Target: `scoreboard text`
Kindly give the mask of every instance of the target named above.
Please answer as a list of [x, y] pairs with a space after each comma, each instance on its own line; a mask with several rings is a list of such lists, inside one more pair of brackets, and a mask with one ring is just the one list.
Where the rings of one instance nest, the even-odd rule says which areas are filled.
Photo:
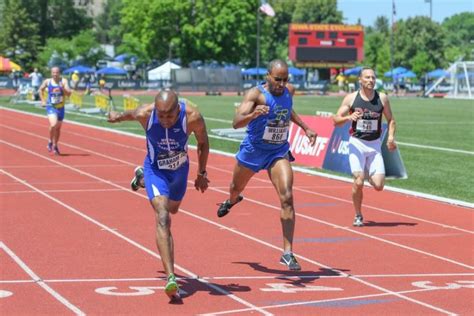
[[353, 66], [356, 61], [362, 62], [364, 55], [363, 47], [364, 43], [364, 36], [363, 27], [359, 25], [314, 24], [290, 24], [289, 31], [289, 56], [291, 61], [302, 67], [307, 66], [322, 67], [326, 66], [331, 67], [338, 67]]

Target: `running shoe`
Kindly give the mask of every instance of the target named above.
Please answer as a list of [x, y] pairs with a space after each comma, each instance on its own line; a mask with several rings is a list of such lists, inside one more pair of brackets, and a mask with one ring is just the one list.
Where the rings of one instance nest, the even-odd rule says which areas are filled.
[[176, 279], [175, 275], [171, 273], [168, 277], [166, 286], [165, 287], [165, 292], [171, 300], [175, 299], [179, 299], [180, 297], [179, 291], [179, 287], [176, 281]]
[[293, 271], [297, 271], [301, 270], [301, 267], [297, 261], [293, 253], [286, 253], [288, 254], [283, 254], [280, 260], [280, 263], [287, 266], [289, 270]]
[[354, 219], [353, 226], [357, 227], [361, 227], [365, 225], [363, 223], [363, 219], [362, 215], [356, 215]]
[[239, 195], [237, 200], [235, 203], [231, 203], [229, 199], [223, 202], [218, 204], [219, 206], [217, 213], [218, 218], [219, 217], [222, 217], [228, 214], [231, 208], [236, 204], [243, 200], [243, 196]]
[[141, 181], [144, 177], [144, 171], [143, 167], [139, 166], [135, 168], [134, 173], [134, 177], [131, 182], [130, 184], [133, 191], [137, 191], [140, 187], [143, 188], [145, 187], [141, 184]]
[[52, 142], [48, 142], [47, 147], [48, 152], [52, 153], [53, 149], [53, 145]]
[[54, 150], [53, 148], [54, 152], [54, 154], [58, 156], [62, 154], [60, 152], [58, 146], [54, 146]]

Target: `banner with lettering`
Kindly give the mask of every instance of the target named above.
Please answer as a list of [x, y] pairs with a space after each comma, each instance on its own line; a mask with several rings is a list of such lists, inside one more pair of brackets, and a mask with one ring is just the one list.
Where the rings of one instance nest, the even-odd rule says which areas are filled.
[[[316, 143], [313, 147], [309, 144], [309, 140], [305, 135], [304, 131], [292, 122], [290, 126], [289, 136], [290, 150], [296, 159], [295, 163], [310, 167], [314, 167], [329, 170], [335, 171], [347, 174], [351, 174], [349, 163], [349, 134], [350, 122], [340, 127], [335, 127], [331, 117], [311, 116], [300, 115], [301, 119], [318, 134]], [[386, 147], [387, 126], [385, 122], [382, 126], [382, 154], [384, 161], [387, 177], [402, 178], [407, 178], [407, 173], [405, 168], [398, 148], [391, 153]]]

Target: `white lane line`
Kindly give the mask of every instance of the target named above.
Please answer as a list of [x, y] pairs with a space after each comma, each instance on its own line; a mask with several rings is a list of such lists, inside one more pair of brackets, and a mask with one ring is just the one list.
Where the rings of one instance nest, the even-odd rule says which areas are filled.
[[[95, 193], [95, 192], [99, 193], [103, 192], [120, 191], [122, 191], [118, 189], [74, 189], [69, 190], [44, 190], [44, 192], [51, 193], [70, 193], [77, 192], [81, 193], [86, 192], [91, 192]], [[22, 191], [1, 191], [0, 194], [4, 195], [13, 194], [21, 194], [36, 193], [35, 191], [31, 190], [24, 190]]]
[[[319, 223], [335, 228], [348, 231], [355, 234], [359, 235], [385, 243], [414, 252], [428, 256], [466, 268], [470, 269], [474, 269], [474, 267], [464, 263], [460, 262], [444, 257], [440, 256], [421, 250], [395, 242], [372, 235], [363, 232], [359, 230], [355, 230], [348, 227], [342, 226], [318, 219], [314, 217], [305, 215], [304, 214], [296, 213], [296, 215], [305, 219]], [[280, 212], [280, 207], [249, 198], [246, 198], [245, 200], [262, 206], [276, 210]], [[209, 188], [222, 193], [227, 194], [226, 191]]]
[[[299, 213], [295, 214], [300, 217], [336, 228], [342, 229], [380, 241], [399, 247], [426, 255], [459, 265], [471, 269], [474, 267], [459, 262], [420, 250], [398, 243], [378, 237], [367, 234], [360, 231], [351, 229], [347, 227], [342, 226], [331, 223], [309, 216]], [[81, 150], [90, 152], [102, 157], [121, 162], [128, 165], [135, 165], [126, 161], [90, 150], [75, 146], [69, 145], [70, 146], [75, 147]], [[296, 187], [300, 191], [312, 194], [328, 197], [337, 200], [352, 203], [351, 201], [334, 197], [303, 189]], [[245, 200], [267, 207], [275, 209], [279, 211], [281, 208], [249, 198]], [[474, 232], [434, 222], [428, 221], [431, 224], [466, 232], [473, 234]], [[227, 191], [222, 190], [211, 187], [208, 189], [228, 195]], [[375, 209], [384, 211], [395, 215], [399, 215], [398, 213], [373, 207], [369, 207]], [[0, 140], [0, 141], [25, 151], [27, 150], [17, 146]], [[107, 180], [97, 178], [103, 181], [114, 186], [115, 184]], [[34, 137], [40, 137], [35, 134], [26, 132], [23, 132]], [[256, 177], [261, 182], [270, 183], [269, 180], [260, 179]], [[229, 172], [228, 170], [217, 168], [222, 171]], [[85, 175], [88, 175], [88, 173], [77, 171]], [[44, 156], [34, 153], [36, 155], [45, 158]], [[56, 162], [56, 160], [48, 159], [51, 161]], [[14, 129], [19, 132], [23, 131]], [[406, 217], [412, 218], [410, 215]], [[28, 150], [28, 152], [33, 153], [33, 152]], [[420, 219], [418, 220], [422, 221], [424, 220]], [[413, 217], [413, 219], [418, 219]]]
[[[261, 306], [262, 309], [273, 309], [291, 307], [297, 306], [312, 305], [321, 304], [324, 308], [324, 303], [338, 302], [342, 301], [357, 300], [370, 298], [379, 297], [389, 296], [389, 293], [380, 293], [378, 294], [371, 294], [355, 296], [337, 298], [320, 300], [304, 301], [274, 305]], [[224, 311], [214, 312], [204, 314], [200, 314], [200, 316], [204, 316], [219, 315], [239, 313], [249, 312], [249, 309], [236, 309]], [[424, 292], [435, 291], [432, 289], [417, 289], [413, 290], [399, 291], [395, 293], [400, 294], [398, 295], [406, 294]], [[448, 315], [458, 315], [448, 311]], [[443, 309], [438, 311], [444, 313]]]
[[[474, 203], [470, 203], [465, 201], [448, 198], [426, 193], [405, 189], [403, 189], [386, 185], [384, 190], [395, 192], [426, 199], [470, 208], [474, 210]], [[96, 126], [78, 122], [66, 120], [70, 124], [102, 131], [115, 134], [128, 136], [133, 138], [144, 139], [145, 136], [109, 128]], [[352, 179], [349, 177], [339, 176], [327, 173], [320, 172], [313, 170], [308, 167], [302, 167], [294, 166], [293, 169], [302, 173], [313, 175], [325, 178], [337, 180], [345, 182], [352, 183]], [[34, 116], [40, 118], [44, 118], [44, 116], [38, 114], [21, 111], [19, 110], [11, 109], [0, 106], [0, 109], [25, 115]], [[233, 154], [219, 150], [211, 149], [210, 152], [221, 156], [233, 157], [235, 155]], [[144, 152], [143, 148], [138, 148], [93, 138], [89, 138], [98, 141], [102, 141], [106, 143], [112, 143], [116, 145], [140, 150]], [[229, 139], [216, 136], [215, 138], [239, 142], [241, 140]], [[40, 126], [39, 124], [28, 122], [24, 123], [36, 126]], [[190, 144], [189, 148], [197, 148]], [[74, 135], [78, 135], [77, 133], [69, 132]], [[82, 138], [86, 135], [80, 135]]]
[[[151, 250], [116, 231], [113, 229], [85, 214], [75, 208], [44, 192], [25, 181], [0, 168], [0, 172], [22, 183], [26, 186], [58, 204], [70, 211], [100, 227], [104, 230], [124, 240], [134, 246], [156, 258], [161, 259], [159, 255]], [[218, 286], [213, 284], [206, 280], [201, 279], [200, 280], [196, 274], [175, 263], [176, 268], [186, 274], [199, 280], [199, 282], [203, 283], [207, 286], [233, 300], [241, 304], [250, 308], [255, 311], [265, 315], [272, 315], [272, 314], [261, 309], [247, 301], [225, 290]], [[109, 184], [124, 191], [132, 193], [141, 197], [145, 197], [125, 187], [120, 186], [110, 181], [100, 178], [64, 164], [26, 149], [20, 147], [13, 144], [9, 144], [1, 140], [0, 142], [5, 143], [13, 147], [57, 164], [62, 165], [67, 168], [75, 171], [79, 173]]]
[[[51, 196], [36, 188], [25, 181], [5, 171], [0, 169], [1, 172], [22, 183], [46, 197], [50, 199], [74, 213], [84, 218], [144, 251], [157, 258], [160, 258], [159, 255], [134, 241], [103, 224], [74, 208]], [[357, 282], [385, 293], [396, 296], [402, 299], [448, 315], [453, 315], [453, 313], [435, 306], [403, 295], [350, 275], [344, 272], [305, 257], [298, 255], [298, 258], [324, 268], [331, 270]], [[238, 297], [203, 279], [201, 279], [195, 274], [175, 263], [176, 268], [193, 277], [197, 278], [208, 286], [234, 300], [246, 306], [265, 315], [273, 315], [264, 309], [258, 307]], [[62, 165], [66, 168], [77, 172], [84, 175], [88, 175], [93, 178], [110, 184], [115, 187], [120, 188], [127, 192], [146, 198], [146, 197], [136, 192], [131, 191], [112, 182], [87, 173], [34, 152], [18, 146], [0, 140], [0, 142], [36, 156], [54, 163]], [[180, 208], [181, 212], [190, 216], [219, 227], [271, 248], [281, 251], [279, 247], [231, 228], [209, 220]]]
[[[402, 145], [407, 146], [426, 149], [431, 149], [441, 151], [454, 152], [467, 154], [474, 155], [474, 151], [469, 151], [458, 149], [444, 147], [425, 145], [421, 145], [412, 143], [402, 142], [397, 141], [397, 143]], [[140, 137], [139, 135], [125, 132], [123, 131], [118, 131], [111, 129], [92, 125], [74, 121], [68, 120], [66, 118], [66, 122], [77, 125], [84, 126], [91, 128], [99, 129], [108, 131], [112, 131], [118, 133], [136, 137]], [[44, 118], [44, 116], [39, 114], [27, 112], [23, 111], [0, 106], [0, 109], [7, 111], [33, 116]], [[241, 140], [231, 138], [212, 135], [208, 135], [211, 137], [228, 141], [235, 142], [241, 142]], [[205, 117], [206, 120], [218, 120], [231, 125], [232, 121], [228, 120], [217, 119], [209, 117]], [[104, 116], [103, 120], [107, 119]]]
[[5, 243], [0, 241], [0, 249], [3, 249], [34, 281], [37, 284], [57, 300], [77, 315], [85, 315], [85, 313], [53, 289], [42, 280], [35, 272], [13, 252]]
[[466, 154], [470, 155], [474, 155], [474, 152], [472, 151], [468, 151], [464, 150], [456, 149], [441, 147], [432, 146], [426, 145], [422, 145], [409, 143], [401, 142], [397, 141], [397, 144], [404, 146], [417, 148], [428, 149], [433, 150], [450, 152]]
[[[450, 226], [445, 224], [436, 222], [413, 216], [369, 205], [363, 204], [364, 207], [374, 210], [387, 213], [406, 218], [408, 218], [442, 227], [464, 232], [474, 234], [474, 231], [472, 231], [454, 226]], [[326, 198], [343, 202], [352, 205], [352, 201], [334, 196], [320, 193], [314, 191], [306, 190], [299, 186], [294, 185], [293, 190], [299, 191], [311, 194], [312, 195], [321, 196]], [[67, 144], [62, 145], [66, 146], [87, 152], [128, 165], [137, 165], [126, 161], [122, 160], [90, 150], [80, 147]], [[46, 137], [42, 137], [35, 134], [0, 124], [0, 126], [14, 131], [18, 133], [22, 133], [36, 138], [47, 139]], [[232, 175], [232, 171], [225, 169], [209, 165], [208, 169], [215, 170]], [[98, 141], [116, 145], [118, 147], [132, 148], [136, 149], [136, 147], [132, 147], [118, 143], [111, 142], [95, 139]], [[271, 181], [257, 177], [254, 177], [254, 179], [272, 186]], [[191, 164], [197, 164], [197, 163], [191, 160]], [[80, 126], [89, 127], [86, 125], [82, 125]], [[303, 169], [299, 168], [300, 172]], [[228, 153], [227, 156], [231, 156]], [[299, 169], [297, 167], [293, 169]]]
[[[340, 274], [340, 275], [348, 278], [372, 288], [374, 288], [382, 292], [396, 296], [400, 298], [425, 307], [450, 315], [455, 315], [451, 312], [427, 303], [402, 295], [390, 290], [372, 283], [366, 281], [362, 279], [346, 273], [340, 270], [336, 269], [314, 260], [308, 258], [301, 255], [294, 255], [303, 261], [307, 262], [312, 264], [335, 272]], [[246, 234], [237, 230], [199, 216], [199, 215], [189, 212], [180, 208], [180, 211], [192, 217], [194, 217], [215, 226], [256, 242], [271, 248], [281, 251], [280, 247], [274, 245], [267, 242]]]
[[[284, 275], [278, 274], [276, 275], [252, 276], [241, 275], [227, 276], [199, 276], [198, 278], [192, 277], [178, 277], [177, 280], [197, 280], [201, 279], [210, 280], [283, 280], [326, 279], [341, 278], [346, 279], [347, 275], [326, 275], [322, 274], [306, 275]], [[103, 278], [63, 279], [44, 279], [43, 281], [47, 283], [72, 283], [105, 282], [133, 282], [166, 280], [166, 277], [145, 277], [143, 278]], [[474, 276], [474, 273], [420, 273], [418, 274], [370, 274], [366, 275], [362, 274], [358, 275], [352, 275], [353, 277], [362, 278], [407, 278], [414, 277], [418, 278], [422, 277], [426, 278], [439, 277], [455, 277]], [[36, 282], [33, 280], [0, 280], [0, 284], [32, 283]]]
[[[414, 216], [408, 215], [403, 213], [399, 213], [395, 211], [391, 211], [386, 209], [365, 204], [363, 204], [363, 207], [374, 210], [398, 216], [415, 220], [446, 228], [452, 229], [470, 234], [474, 234], [474, 231], [469, 230], [453, 226], [448, 225], [441, 223], [428, 220]], [[303, 192], [312, 195], [320, 196], [326, 198], [346, 203], [352, 205], [352, 201], [350, 200], [330, 195], [308, 190], [301, 186], [295, 185], [292, 190]], [[216, 167], [211, 166], [207, 168], [210, 169], [217, 170], [224, 173], [232, 174], [232, 172], [227, 169]], [[257, 177], [252, 178], [257, 181], [272, 185], [270, 180], [264, 179]], [[224, 194], [229, 194], [226, 190]]]
[[[366, 285], [388, 293], [393, 293], [393, 295], [401, 297], [400, 296], [392, 291], [383, 288], [373, 284], [368, 283], [363, 280], [350, 277], [357, 281]], [[188, 212], [184, 210], [181, 210], [189, 215], [203, 220], [213, 224], [229, 230], [242, 235], [242, 233], [236, 231], [196, 215]], [[438, 311], [443, 310], [436, 307], [425, 303], [420, 301], [414, 300], [408, 297], [402, 297], [404, 299], [415, 303]], [[44, 159], [48, 159], [55, 163], [59, 163], [58, 161], [52, 160], [41, 155], [33, 152], [8, 143], [8, 144], [21, 150], [29, 152]], [[263, 243], [279, 250], [279, 247], [274, 246], [263, 241], [258, 240], [250, 236], [246, 235], [250, 239]], [[323, 265], [304, 257], [300, 256], [299, 257], [309, 262], [323, 266]], [[63, 165], [67, 168], [75, 170], [67, 165]], [[87, 174], [87, 173], [77, 170], [79, 173]], [[111, 182], [103, 179], [102, 180], [107, 183]], [[333, 224], [328, 223], [330, 226], [335, 227]], [[94, 178], [98, 178], [92, 175], [90, 176]], [[451, 312], [442, 311], [449, 314]], [[270, 206], [274, 209], [276, 207]], [[396, 242], [392, 244], [397, 245]], [[101, 154], [96, 153], [100, 156]], [[223, 192], [226, 194], [228, 192]], [[338, 271], [333, 269], [331, 270]]]

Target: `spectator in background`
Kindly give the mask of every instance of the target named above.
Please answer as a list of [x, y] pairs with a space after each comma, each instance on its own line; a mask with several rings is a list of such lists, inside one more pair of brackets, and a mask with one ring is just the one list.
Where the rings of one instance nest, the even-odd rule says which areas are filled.
[[345, 91], [345, 87], [346, 77], [344, 75], [342, 69], [337, 76], [336, 79], [336, 80], [338, 84], [339, 89], [339, 93], [344, 93]]
[[11, 76], [12, 82], [14, 88], [18, 88], [19, 84], [19, 79], [21, 75], [19, 72], [14, 69], [13, 69], [10, 76]]
[[77, 70], [75, 70], [72, 75], [71, 78], [71, 88], [74, 90], [76, 90], [78, 86], [80, 80], [79, 73]]
[[83, 78], [83, 81], [85, 85], [85, 95], [89, 95], [91, 91], [91, 86], [92, 78], [90, 74], [88, 73], [86, 73]]
[[99, 88], [100, 92], [104, 93], [106, 91], [104, 90], [106, 86], [105, 76], [103, 75], [102, 74], [99, 80]]
[[34, 100], [38, 100], [39, 99], [38, 90], [42, 82], [43, 78], [41, 73], [39, 73], [37, 68], [34, 68], [34, 70], [29, 76], [29, 77], [31, 80], [31, 86], [33, 90]]

